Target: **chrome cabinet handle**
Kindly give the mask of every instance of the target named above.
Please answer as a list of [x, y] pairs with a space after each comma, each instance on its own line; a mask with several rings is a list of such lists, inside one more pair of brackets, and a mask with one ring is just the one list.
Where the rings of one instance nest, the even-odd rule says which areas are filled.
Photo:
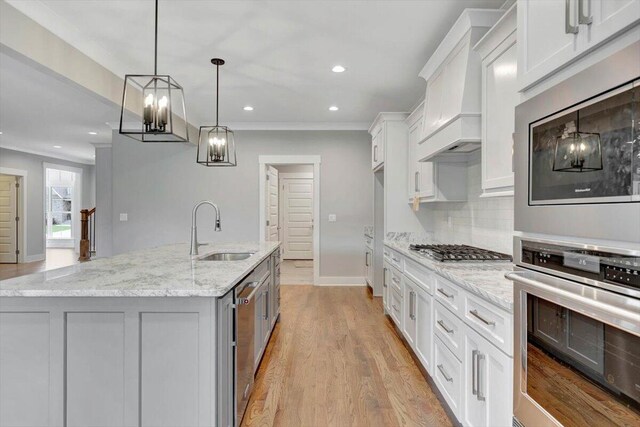
[[577, 34], [579, 30], [579, 26], [575, 26], [570, 23], [571, 7], [571, 1], [573, 0], [565, 0], [565, 33], [568, 34]]
[[480, 363], [484, 360], [485, 356], [477, 350], [473, 350], [476, 352], [476, 366], [475, 370], [477, 378], [476, 379], [476, 385], [477, 387], [476, 392], [477, 400], [481, 401], [485, 401], [486, 399], [484, 395], [481, 390], [482, 390], [481, 379]]
[[374, 147], [374, 162], [375, 162], [379, 161], [377, 159], [377, 150], [378, 146], [376, 144]]
[[477, 312], [478, 311], [474, 309], [468, 312], [481, 321], [485, 324], [489, 326], [494, 326], [496, 322], [487, 320]]
[[448, 298], [452, 299], [454, 295], [446, 293], [442, 288], [438, 288], [437, 290], [443, 295], [447, 298]]
[[453, 382], [453, 378], [448, 375], [444, 369], [443, 365], [442, 364], [438, 364], [437, 367], [447, 382]]
[[[585, 2], [589, 1], [591, 0], [578, 0], [578, 16], [579, 16], [578, 20], [579, 24], [590, 25], [592, 24], [593, 20], [591, 15], [585, 15]], [[589, 10], [591, 9], [589, 4]]]
[[386, 280], [387, 276], [387, 271], [388, 271], [386, 267], [384, 267], [383, 270], [383, 287], [386, 288], [387, 288], [387, 284]]
[[395, 304], [392, 304], [392, 308], [396, 311], [400, 311], [399, 310]]
[[451, 334], [455, 331], [454, 330], [448, 327], [442, 320], [438, 320], [437, 322], [442, 328], [443, 329], [449, 334]]
[[409, 316], [411, 320], [415, 320], [416, 319], [415, 314], [415, 292], [411, 291], [410, 290], [409, 299]]
[[399, 285], [400, 284], [400, 280], [399, 280], [394, 277], [392, 277], [392, 281], [397, 284]]
[[392, 260], [395, 262], [399, 263], [400, 261], [401, 260], [392, 256]]
[[414, 174], [414, 190], [417, 194], [419, 191], [419, 173], [417, 170]]
[[478, 392], [476, 380], [477, 380], [477, 370], [476, 366], [477, 360], [478, 350], [473, 350], [472, 353], [472, 395], [477, 396], [477, 392]]
[[367, 267], [371, 266], [369, 264], [369, 252], [366, 252], [365, 255], [365, 266]]

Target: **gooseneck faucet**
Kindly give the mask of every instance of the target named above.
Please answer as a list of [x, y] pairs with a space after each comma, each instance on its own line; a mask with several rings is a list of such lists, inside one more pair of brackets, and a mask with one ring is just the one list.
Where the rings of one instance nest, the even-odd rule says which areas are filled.
[[197, 212], [199, 207], [205, 204], [212, 206], [216, 212], [215, 227], [215, 231], [219, 232], [221, 229], [220, 211], [216, 204], [210, 201], [205, 200], [197, 203], [194, 207], [192, 211], [191, 238], [190, 251], [190, 255], [198, 255], [198, 247], [202, 245], [198, 243], [197, 238]]

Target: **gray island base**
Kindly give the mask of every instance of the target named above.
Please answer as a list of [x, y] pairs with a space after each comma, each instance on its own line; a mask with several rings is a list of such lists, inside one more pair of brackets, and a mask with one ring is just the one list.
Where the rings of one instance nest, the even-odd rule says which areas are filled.
[[215, 261], [193, 260], [188, 256], [188, 245], [172, 245], [100, 259], [79, 265], [0, 282], [0, 426], [162, 426], [173, 427], [234, 425], [236, 421], [234, 392], [235, 310], [233, 290], [257, 269], [265, 272], [263, 302], [271, 316], [266, 321], [255, 352], [259, 362], [279, 312], [277, 282], [278, 242], [203, 246], [201, 258], [213, 252], [253, 252], [252, 256], [242, 261]]

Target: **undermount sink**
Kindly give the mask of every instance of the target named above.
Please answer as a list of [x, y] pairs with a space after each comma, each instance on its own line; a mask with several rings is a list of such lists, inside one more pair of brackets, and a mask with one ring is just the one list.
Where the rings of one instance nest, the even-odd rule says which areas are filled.
[[252, 256], [254, 254], [250, 252], [246, 252], [242, 253], [213, 253], [204, 257], [200, 258], [199, 261], [237, 261], [244, 260]]

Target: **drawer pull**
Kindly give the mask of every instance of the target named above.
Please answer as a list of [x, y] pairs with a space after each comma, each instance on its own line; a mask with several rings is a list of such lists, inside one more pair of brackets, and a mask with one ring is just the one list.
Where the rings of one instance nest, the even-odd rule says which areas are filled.
[[399, 310], [395, 304], [392, 304], [392, 308], [397, 312], [399, 312]]
[[384, 267], [383, 270], [383, 287], [386, 288], [387, 288], [386, 277], [387, 279], [387, 271], [388, 271], [386, 267]]
[[451, 334], [455, 331], [454, 330], [446, 326], [446, 325], [442, 320], [438, 320], [437, 322], [441, 327], [443, 329], [448, 333]]
[[447, 298], [452, 299], [453, 299], [454, 295], [450, 294], [449, 294], [441, 288], [436, 289], [443, 295]]
[[442, 364], [438, 364], [437, 367], [447, 382], [453, 382], [453, 378], [448, 375], [444, 369], [444, 368]]
[[392, 277], [392, 281], [397, 284], [399, 285], [400, 284], [400, 280], [394, 277]]
[[477, 312], [478, 311], [474, 309], [468, 312], [481, 321], [485, 324], [489, 326], [494, 326], [496, 322], [487, 320]]
[[392, 256], [392, 260], [397, 263], [401, 262], [399, 261], [401, 260]]

